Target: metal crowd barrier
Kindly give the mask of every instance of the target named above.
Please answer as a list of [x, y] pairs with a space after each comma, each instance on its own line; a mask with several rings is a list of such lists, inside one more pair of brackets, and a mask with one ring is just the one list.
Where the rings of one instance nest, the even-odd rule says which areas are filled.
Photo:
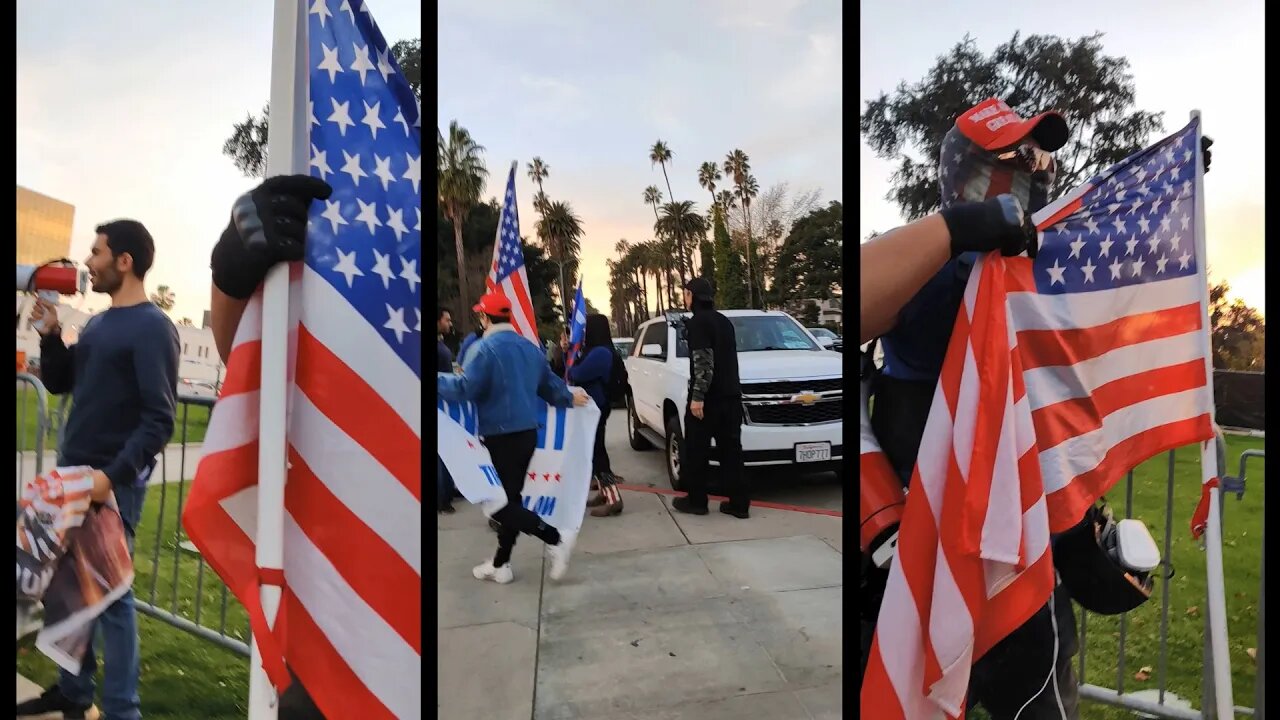
[[[1078, 669], [1081, 699], [1123, 708], [1154, 717], [1178, 720], [1229, 720], [1218, 716], [1215, 705], [1212, 652], [1208, 611], [1204, 611], [1205, 623], [1202, 643], [1204, 660], [1201, 675], [1202, 696], [1200, 704], [1203, 710], [1190, 710], [1166, 704], [1167, 682], [1170, 581], [1161, 581], [1159, 651], [1154, 674], [1158, 701], [1154, 702], [1126, 695], [1126, 635], [1128, 627], [1128, 613], [1119, 618], [1119, 638], [1116, 662], [1116, 688], [1108, 688], [1086, 683], [1088, 613], [1079, 608], [1079, 646]], [[1258, 606], [1255, 693], [1254, 707], [1234, 706], [1237, 715], [1264, 718], [1265, 671], [1264, 605], [1265, 553], [1260, 558], [1261, 567]], [[1221, 487], [1220, 518], [1225, 521], [1226, 495], [1233, 493], [1240, 499], [1245, 491], [1246, 468], [1250, 458], [1265, 458], [1263, 450], [1248, 449], [1240, 455], [1238, 476], [1228, 476], [1224, 439], [1220, 433], [1217, 438]], [[1169, 451], [1162, 560], [1166, 578], [1172, 578], [1174, 567], [1172, 556], [1172, 535], [1175, 524], [1173, 491], [1174, 485], [1175, 451]], [[1125, 485], [1125, 518], [1132, 517], [1134, 473], [1129, 471]], [[1187, 516], [1184, 511], [1178, 517], [1185, 522], [1177, 523], [1185, 532]], [[1263, 536], [1257, 541], [1262, 548]], [[1188, 450], [1199, 452], [1194, 446]]]
[[[148, 485], [148, 499], [159, 493], [159, 509], [156, 518], [143, 517], [134, 546], [145, 534], [152, 534], [152, 546], [134, 560], [139, 579], [134, 581], [135, 603], [139, 612], [246, 657], [251, 653], [247, 641], [250, 636], [247, 621], [228, 625], [228, 608], [239, 604], [186, 539], [180, 520], [186, 497], [184, 480], [190, 480], [198, 462], [198, 449], [188, 442], [188, 433], [194, 411], [207, 417], [214, 403], [214, 398], [179, 396], [174, 441], [161, 453]], [[19, 385], [17, 419], [17, 490], [20, 497], [22, 483], [56, 463], [57, 438], [69, 407], [69, 396], [64, 396], [54, 405], [40, 379], [20, 372], [16, 377]], [[204, 611], [207, 582], [219, 587], [212, 599], [218, 606], [215, 618]], [[180, 580], [193, 574], [195, 578], [194, 597]], [[34, 411], [35, 437], [29, 440], [28, 421]], [[32, 393], [35, 398], [35, 410], [30, 409]]]

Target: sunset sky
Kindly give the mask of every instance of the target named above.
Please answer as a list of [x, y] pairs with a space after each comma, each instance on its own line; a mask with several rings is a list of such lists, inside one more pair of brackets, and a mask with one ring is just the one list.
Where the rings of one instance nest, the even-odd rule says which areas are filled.
[[490, 0], [443, 0], [439, 5], [438, 126], [445, 129], [455, 119], [486, 149], [483, 157], [491, 174], [483, 198], [498, 196], [512, 160], [521, 164], [516, 186], [522, 234], [534, 238], [533, 184], [526, 176], [527, 162], [539, 155], [551, 168], [544, 187], [550, 199], [568, 201], [584, 226], [581, 262], [585, 293], [593, 305], [608, 313], [607, 268], [616, 240], [644, 241], [653, 237], [654, 214], [642, 198], [645, 187], [655, 185], [668, 197], [661, 169], [649, 163], [649, 148], [661, 138], [675, 154], [668, 171], [676, 200], [693, 200], [699, 213], [706, 213], [710, 196], [697, 182], [697, 168], [703, 161], [721, 161], [735, 147], [747, 152], [762, 192], [779, 182], [788, 182], [793, 192], [820, 189], [820, 204], [842, 199], [842, 3], [825, 0], [717, 0], [693, 3], [671, 0], [646, 3], [588, 3], [552, 0], [524, 3]]
[[[1136, 108], [1164, 113], [1164, 132], [1152, 136], [1152, 142], [1186, 125], [1191, 110], [1201, 110], [1205, 134], [1214, 139], [1212, 169], [1205, 180], [1207, 246], [1211, 279], [1227, 279], [1233, 294], [1264, 313], [1264, 164], [1263, 27], [1263, 3], [1259, 0], [1217, 5], [1209, 13], [1203, 4], [1191, 1], [1122, 3], [1084, 0], [1072, 4], [1070, 12], [1048, 12], [1032, 3], [1002, 5], [997, 12], [974, 12], [971, 5], [937, 2], [862, 3], [861, 8], [859, 97], [847, 99], [848, 114], [862, 113], [866, 102], [884, 92], [891, 93], [900, 82], [913, 83], [969, 32], [985, 54], [1010, 39], [1016, 30], [1026, 34], [1049, 34], [1074, 39], [1102, 30], [1105, 53], [1128, 58], [1136, 92]], [[859, 141], [860, 240], [874, 230], [883, 232], [903, 222], [896, 206], [885, 199], [894, 164], [877, 158], [866, 143]]]

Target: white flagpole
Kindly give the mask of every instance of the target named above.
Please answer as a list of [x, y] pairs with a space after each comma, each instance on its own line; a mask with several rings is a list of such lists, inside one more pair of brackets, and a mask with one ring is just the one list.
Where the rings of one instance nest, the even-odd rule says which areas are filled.
[[[281, 263], [271, 269], [264, 284], [261, 344], [261, 370], [256, 562], [259, 569], [283, 570], [284, 489], [286, 474], [287, 367], [289, 303], [289, 267]], [[308, 172], [307, 77], [307, 18], [302, 0], [275, 0], [274, 11], [267, 177]], [[265, 673], [258, 644], [251, 642], [251, 669], [248, 717], [252, 720], [276, 720], [279, 700]], [[262, 585], [261, 600], [268, 625], [274, 627], [282, 592], [280, 586]]]
[[[1217, 708], [1217, 717], [1225, 719], [1235, 717], [1229, 659], [1221, 527], [1221, 487], [1209, 489], [1209, 507], [1205, 537], [1206, 551], [1207, 595], [1210, 635], [1207, 641], [1211, 643], [1215, 697]], [[1203, 120], [1195, 137], [1195, 238], [1197, 259], [1203, 272], [1204, 281], [1201, 285], [1201, 317], [1206, 326], [1203, 333], [1206, 379], [1206, 391], [1209, 395], [1208, 405], [1212, 429], [1217, 430], [1214, 408], [1212, 353], [1209, 301], [1203, 183], [1203, 163], [1200, 145], [1203, 129]], [[1219, 463], [1216, 438], [1201, 443], [1202, 483], [1207, 483], [1218, 475]], [[1193, 120], [1201, 117], [1199, 110], [1193, 110], [1190, 115]]]

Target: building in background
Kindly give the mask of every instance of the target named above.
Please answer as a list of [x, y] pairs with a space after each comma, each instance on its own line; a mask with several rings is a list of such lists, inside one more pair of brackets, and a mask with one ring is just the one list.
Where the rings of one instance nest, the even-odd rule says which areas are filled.
[[69, 256], [72, 236], [72, 229], [75, 206], [17, 185], [16, 210], [16, 264], [35, 265]]

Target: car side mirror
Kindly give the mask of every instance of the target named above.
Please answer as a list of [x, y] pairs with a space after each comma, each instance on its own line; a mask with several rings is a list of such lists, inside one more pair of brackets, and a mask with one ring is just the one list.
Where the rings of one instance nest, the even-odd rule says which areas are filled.
[[643, 345], [640, 353], [641, 357], [652, 358], [661, 358], [663, 354], [660, 344], [654, 343]]

